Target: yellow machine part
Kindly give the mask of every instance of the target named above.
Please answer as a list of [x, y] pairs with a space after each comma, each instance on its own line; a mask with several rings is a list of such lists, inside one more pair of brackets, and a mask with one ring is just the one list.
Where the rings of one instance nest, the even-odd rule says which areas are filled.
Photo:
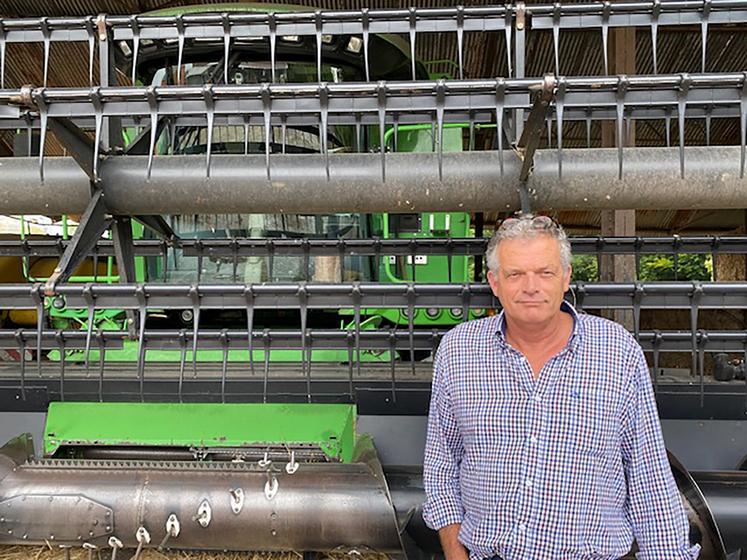
[[[0, 283], [20, 283], [28, 281], [23, 274], [22, 260], [17, 257], [0, 257]], [[50, 276], [58, 262], [58, 258], [43, 258], [30, 258], [29, 276], [33, 278], [44, 279]], [[8, 319], [17, 326], [27, 327], [36, 326], [37, 315], [35, 310], [11, 310], [5, 313], [5, 317], [0, 313], [0, 325]], [[93, 259], [87, 259], [76, 270], [73, 276], [93, 276]], [[100, 259], [98, 263], [98, 274], [102, 276], [107, 275], [107, 263], [105, 259]], [[117, 273], [115, 264], [113, 268], [113, 274]]]

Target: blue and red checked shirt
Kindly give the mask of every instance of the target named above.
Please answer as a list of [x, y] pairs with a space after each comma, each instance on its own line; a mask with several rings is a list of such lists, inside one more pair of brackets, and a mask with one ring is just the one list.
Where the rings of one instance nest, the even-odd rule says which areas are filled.
[[601, 318], [578, 313], [565, 302], [562, 309], [574, 317], [574, 329], [566, 347], [546, 363], [536, 381], [527, 359], [504, 339], [504, 314], [462, 324], [444, 336], [436, 356], [424, 464], [425, 503], [424, 520], [435, 531], [449, 524], [461, 523], [459, 539], [470, 552], [471, 560], [497, 555], [506, 560], [617, 559], [626, 554], [637, 539], [640, 560], [696, 559], [700, 546], [690, 546], [688, 521], [667, 459], [648, 368], [641, 347], [622, 326]]

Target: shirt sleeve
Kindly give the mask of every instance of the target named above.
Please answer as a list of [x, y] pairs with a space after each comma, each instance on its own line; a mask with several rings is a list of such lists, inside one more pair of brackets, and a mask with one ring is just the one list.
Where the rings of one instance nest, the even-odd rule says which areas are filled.
[[697, 558], [700, 550], [699, 545], [691, 546], [689, 542], [689, 525], [682, 501], [671, 471], [665, 448], [649, 371], [643, 352], [637, 343], [633, 343], [625, 371], [629, 381], [625, 404], [623, 408], [621, 441], [622, 445], [622, 458], [628, 486], [628, 499], [626, 505], [626, 514], [631, 522], [639, 550], [637, 560], [693, 560]]
[[463, 518], [459, 481], [459, 472], [463, 449], [461, 435], [453, 411], [446, 381], [447, 377], [446, 372], [447, 365], [444, 357], [446, 350], [446, 340], [443, 340], [434, 362], [434, 370], [425, 451], [423, 476], [426, 498], [423, 508], [423, 517], [427, 525], [434, 530], [438, 530], [448, 525], [462, 522]]

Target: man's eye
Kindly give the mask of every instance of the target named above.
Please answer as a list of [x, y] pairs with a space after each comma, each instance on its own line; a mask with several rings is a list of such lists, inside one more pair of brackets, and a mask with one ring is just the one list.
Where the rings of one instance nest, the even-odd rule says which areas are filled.
[[554, 272], [550, 271], [544, 271], [540, 274], [545, 277], [552, 277], [555, 275]]

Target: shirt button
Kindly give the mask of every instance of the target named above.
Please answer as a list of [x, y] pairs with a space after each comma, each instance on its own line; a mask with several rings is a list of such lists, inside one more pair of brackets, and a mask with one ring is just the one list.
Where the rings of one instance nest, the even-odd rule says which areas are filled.
[[530, 443], [535, 444], [538, 442], [538, 438], [535, 436], [533, 435], [529, 437]]
[[526, 480], [525, 478], [525, 483], [526, 487], [531, 488], [531, 487], [533, 483], [531, 478], [527, 478]]
[[522, 523], [523, 524], [519, 524], [517, 528], [518, 528], [519, 533], [524, 533], [526, 530], [526, 525]]
[[541, 397], [539, 395], [535, 395], [533, 398], [534, 402], [538, 404], [541, 402]]

